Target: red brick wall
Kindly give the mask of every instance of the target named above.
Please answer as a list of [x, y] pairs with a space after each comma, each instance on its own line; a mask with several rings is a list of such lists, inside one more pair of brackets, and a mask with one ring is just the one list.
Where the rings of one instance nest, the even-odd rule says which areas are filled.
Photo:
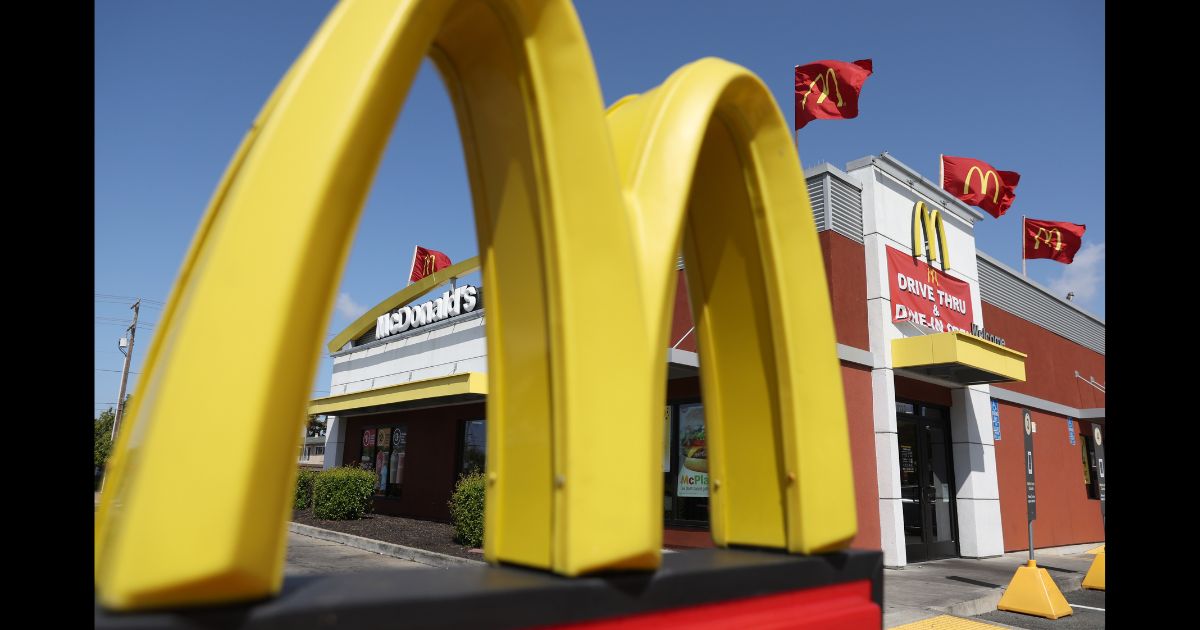
[[358, 462], [362, 452], [362, 430], [369, 428], [394, 426], [407, 423], [407, 444], [405, 456], [403, 495], [399, 498], [376, 497], [373, 508], [380, 513], [408, 517], [442, 521], [449, 521], [450, 516], [447, 504], [457, 478], [457, 473], [460, 425], [463, 420], [483, 419], [485, 415], [485, 404], [477, 403], [395, 413], [354, 417], [348, 418], [343, 455], [343, 464], [353, 464]]
[[817, 233], [824, 260], [825, 273], [830, 292], [837, 342], [865, 350], [870, 348], [868, 328], [866, 276], [864, 246], [838, 233], [828, 230]]
[[[856, 549], [880, 549], [880, 534], [877, 476], [875, 468], [875, 443], [870, 369], [842, 361], [841, 370], [849, 431], [858, 531], [851, 544]], [[664, 528], [664, 544], [671, 547], [713, 547], [709, 531], [688, 528]], [[693, 377], [668, 381], [667, 401], [700, 396], [699, 379]]]
[[[869, 338], [867, 316], [865, 255], [863, 245], [833, 231], [823, 231], [818, 234], [834, 319], [836, 340], [840, 343], [865, 350], [869, 349]], [[686, 274], [683, 270], [678, 270], [677, 275], [674, 309], [669, 343], [674, 346], [693, 325], [693, 319], [687, 295]], [[678, 349], [696, 352], [696, 337], [693, 331], [678, 345]]]
[[854, 479], [858, 532], [851, 544], [853, 548], [868, 549], [881, 549], [881, 538], [878, 502], [879, 495], [877, 481], [875, 439], [872, 402], [871, 369], [842, 361], [841, 370], [850, 441], [852, 468]]
[[693, 352], [697, 352], [697, 336], [694, 330], [690, 331], [694, 324], [689, 302], [685, 271], [679, 269], [676, 274], [676, 288], [674, 305], [672, 317], [671, 333], [669, 337], [669, 347], [677, 347], [677, 349]]
[[1105, 356], [987, 303], [983, 302], [983, 321], [987, 331], [1004, 339], [1007, 347], [1027, 354], [1026, 365], [1026, 381], [997, 384], [1002, 388], [1081, 409], [1105, 407], [1105, 394], [1074, 376], [1076, 369], [1084, 378], [1093, 377], [1101, 384], [1105, 384]]
[[[1034, 543], [1037, 548], [1103, 541], [1104, 535], [1098, 500], [1088, 499], [1083, 473], [1083, 435], [1091, 435], [1091, 422], [1075, 420], [1076, 444], [1070, 445], [1066, 417], [1031, 409], [1033, 421], [1038, 425], [1034, 437], [1034, 457], [1037, 504], [1037, 517], [1034, 523]], [[1004, 544], [1005, 552], [1028, 549], [1028, 539], [1025, 498], [1024, 426], [1021, 406], [999, 401], [1001, 439], [995, 442]]]
[[898, 374], [894, 376], [894, 381], [897, 399], [913, 400], [935, 405], [950, 407], [952, 402], [951, 393], [948, 388], [933, 384], [904, 377]]

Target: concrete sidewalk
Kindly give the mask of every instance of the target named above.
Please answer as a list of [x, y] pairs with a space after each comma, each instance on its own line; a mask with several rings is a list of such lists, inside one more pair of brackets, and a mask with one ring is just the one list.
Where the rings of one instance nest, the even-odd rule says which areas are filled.
[[[1028, 562], [1028, 551], [1021, 551], [994, 558], [982, 559], [955, 558], [911, 564], [901, 569], [884, 569], [884, 628], [890, 628], [945, 614], [968, 617], [993, 611], [1017, 568]], [[1103, 543], [1086, 544], [1035, 550], [1035, 559], [1039, 568], [1045, 568], [1063, 593], [1078, 590], [1095, 556], [1086, 554]]]

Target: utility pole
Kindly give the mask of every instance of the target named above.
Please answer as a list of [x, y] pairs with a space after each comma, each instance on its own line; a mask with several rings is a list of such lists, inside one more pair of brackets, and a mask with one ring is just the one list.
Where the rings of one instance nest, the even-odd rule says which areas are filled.
[[132, 325], [127, 329], [129, 333], [128, 345], [126, 349], [122, 350], [119, 345], [118, 349], [122, 351], [125, 356], [117, 404], [117, 409], [113, 427], [112, 440], [114, 446], [125, 407], [125, 395], [128, 373], [132, 355], [140, 305], [140, 298], [131, 307], [134, 313]]

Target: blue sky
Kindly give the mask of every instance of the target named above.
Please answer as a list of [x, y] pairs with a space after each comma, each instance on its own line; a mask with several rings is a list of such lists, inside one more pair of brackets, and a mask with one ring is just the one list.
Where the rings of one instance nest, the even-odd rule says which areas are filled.
[[[793, 120], [793, 66], [821, 59], [873, 59], [875, 72], [866, 82], [856, 120], [812, 122], [799, 133], [799, 154], [805, 167], [827, 161], [841, 168], [850, 160], [886, 151], [935, 181], [940, 153], [978, 158], [1022, 175], [1014, 205], [1002, 219], [987, 219], [975, 227], [978, 248], [1020, 270], [1020, 215], [1087, 224], [1084, 246], [1071, 266], [1047, 260], [1028, 261], [1029, 277], [1063, 295], [1072, 290], [1080, 307], [1104, 317], [1105, 169], [1104, 4], [1086, 1], [979, 3], [945, 2], [811, 2], [577, 1], [606, 103], [656, 86], [678, 67], [704, 56], [721, 57], [750, 68], [770, 86], [787, 120]], [[95, 292], [165, 301], [211, 194], [249, 124], [335, 3], [327, 0], [177, 2], [114, 0], [95, 5]], [[405, 284], [414, 244], [440, 249], [457, 261], [476, 255], [470, 199], [453, 112], [436, 72], [426, 63], [412, 88], [378, 172], [346, 268], [327, 338]], [[95, 413], [116, 401], [122, 359], [116, 344], [130, 316], [129, 300], [98, 298], [95, 304]], [[128, 392], [132, 392], [162, 308], [149, 300], [142, 311]], [[327, 394], [331, 361], [322, 356], [313, 395]]]

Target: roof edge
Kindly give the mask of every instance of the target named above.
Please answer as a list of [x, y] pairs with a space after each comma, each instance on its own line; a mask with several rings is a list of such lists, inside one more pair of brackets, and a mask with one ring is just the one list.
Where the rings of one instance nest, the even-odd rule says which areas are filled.
[[480, 267], [479, 255], [440, 270], [407, 286], [370, 309], [332, 339], [327, 346], [328, 351], [332, 353], [340, 350], [348, 343], [369, 331], [375, 324], [377, 318], [397, 307], [403, 306], [424, 295], [435, 288], [448, 281], [474, 271]]
[[892, 176], [902, 181], [907, 181], [910, 187], [934, 201], [953, 214], [973, 225], [985, 219], [985, 215], [950, 194], [915, 170], [885, 151], [878, 155], [866, 156], [847, 163], [845, 170], [849, 171], [873, 165]]

